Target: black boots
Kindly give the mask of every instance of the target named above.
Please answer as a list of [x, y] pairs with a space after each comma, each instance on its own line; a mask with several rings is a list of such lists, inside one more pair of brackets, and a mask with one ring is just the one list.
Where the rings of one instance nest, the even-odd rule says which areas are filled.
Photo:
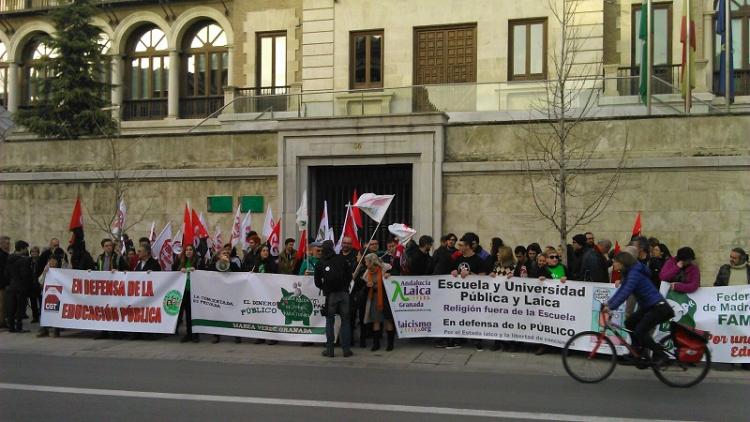
[[371, 348], [371, 351], [376, 351], [380, 349], [380, 344], [382, 332], [382, 330], [374, 330], [372, 331], [373, 339], [373, 344]]
[[395, 330], [390, 330], [392, 331], [387, 331], [387, 342], [386, 351], [392, 351], [394, 348], [394, 346]]

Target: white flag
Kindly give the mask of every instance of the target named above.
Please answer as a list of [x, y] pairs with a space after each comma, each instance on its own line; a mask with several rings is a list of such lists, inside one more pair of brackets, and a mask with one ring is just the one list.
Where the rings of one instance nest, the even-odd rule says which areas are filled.
[[252, 212], [248, 211], [242, 221], [240, 227], [240, 237], [241, 235], [240, 243], [242, 250], [246, 250], [248, 246], [247, 242], [247, 238], [251, 230], [252, 230], [251, 225], [251, 213]]
[[179, 230], [175, 236], [173, 236], [172, 246], [173, 252], [173, 253], [178, 255], [181, 254], [182, 250], [182, 230]]
[[341, 243], [346, 234], [346, 228], [348, 221], [350, 217], [351, 203], [347, 203], [346, 208], [347, 209], [345, 217], [341, 235], [338, 240], [335, 244], [334, 249], [337, 254], [341, 253], [341, 247], [342, 247]]
[[126, 206], [124, 200], [125, 199], [121, 199], [116, 216], [112, 223], [111, 230], [112, 234], [117, 237], [121, 237], [123, 231], [125, 226], [126, 210]]
[[232, 226], [230, 241], [231, 246], [235, 247], [239, 241], [240, 242], [243, 232], [241, 229], [241, 212], [240, 205], [238, 205], [234, 218]]
[[174, 261], [172, 238], [172, 233], [171, 222], [168, 222], [162, 231], [155, 239], [152, 244], [151, 254], [153, 258], [157, 259], [163, 271], [171, 271]]
[[274, 226], [275, 226], [273, 218], [272, 211], [270, 205], [268, 205], [267, 210], [262, 228], [262, 234], [264, 241], [268, 241], [274, 230]]
[[296, 224], [298, 225], [299, 231], [307, 230], [308, 220], [307, 195], [307, 191], [305, 190], [302, 195], [301, 203], [296, 213]]
[[395, 223], [388, 226], [389, 232], [398, 238], [400, 244], [404, 245], [416, 234], [416, 230], [407, 226], [407, 225], [399, 223]]
[[381, 222], [384, 215], [388, 209], [395, 195], [377, 195], [373, 193], [364, 193], [359, 198], [357, 202], [354, 206], [358, 208], [374, 220], [379, 223]]
[[330, 237], [333, 238], [332, 230], [329, 226], [328, 218], [327, 205], [327, 201], [324, 201], [324, 205], [323, 212], [316, 237], [316, 242], [320, 242], [325, 240], [329, 240], [329, 230], [330, 232]]
[[214, 246], [213, 250], [215, 254], [217, 254], [222, 250], [223, 246], [222, 232], [218, 224], [216, 226], [214, 238]]
[[149, 231], [149, 235], [148, 237], [151, 244], [153, 244], [154, 241], [156, 236], [155, 229], [155, 221], [152, 221], [152, 223]]

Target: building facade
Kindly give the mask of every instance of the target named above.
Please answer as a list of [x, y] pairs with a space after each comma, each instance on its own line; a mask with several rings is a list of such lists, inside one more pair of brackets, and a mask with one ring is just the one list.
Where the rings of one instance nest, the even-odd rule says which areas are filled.
[[[234, 206], [251, 209], [259, 226], [265, 206], [270, 205], [288, 237], [296, 235], [295, 214], [303, 192], [308, 191], [311, 229], [315, 229], [323, 200], [329, 201], [332, 221], [340, 228], [352, 188], [398, 194], [389, 218], [413, 225], [422, 234], [476, 231], [485, 244], [495, 235], [512, 244], [559, 244], [554, 229], [537, 215], [524, 165], [529, 126], [545, 124], [532, 111], [556, 77], [563, 31], [547, 1], [463, 0], [280, 0], [166, 1], [104, 0], [95, 23], [103, 29], [102, 43], [111, 57], [112, 109], [121, 129], [116, 139], [41, 140], [18, 128], [0, 144], [0, 232], [44, 244], [49, 236], [65, 236], [68, 214], [76, 196], [80, 196], [91, 220], [106, 218], [113, 209], [113, 179], [127, 184], [126, 199], [136, 234], [147, 231], [150, 224], [179, 223], [184, 202], [205, 211], [211, 231], [218, 224], [228, 238]], [[682, 1], [654, 1], [654, 100], [650, 114], [638, 98], [640, 1], [558, 0], [555, 10], [574, 10], [566, 33], [577, 48], [571, 57], [570, 76], [595, 102], [585, 123], [586, 145], [593, 152], [579, 181], [593, 191], [604, 176], [621, 171], [620, 185], [605, 214], [587, 227], [601, 238], [626, 241], [636, 212], [642, 211], [644, 231], [674, 248], [688, 244], [696, 249], [707, 285], [732, 248], [750, 246], [750, 117], [750, 0], [731, 1], [736, 99], [728, 111], [722, 97], [714, 96], [721, 48], [715, 30], [713, 0], [691, 1], [696, 41], [694, 102], [690, 113], [684, 112], [680, 94]], [[0, 0], [0, 105], [12, 113], [33, 104], [43, 72], [38, 59], [52, 53], [39, 37], [55, 33], [46, 13], [64, 0]], [[230, 211], [216, 205], [216, 197], [230, 197]], [[618, 170], [617, 156], [626, 148], [626, 169]], [[91, 237], [105, 236], [91, 227]]]

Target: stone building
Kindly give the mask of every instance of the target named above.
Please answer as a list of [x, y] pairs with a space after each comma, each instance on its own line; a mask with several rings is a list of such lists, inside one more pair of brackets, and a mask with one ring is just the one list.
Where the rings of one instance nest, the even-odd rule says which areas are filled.
[[[412, 224], [422, 234], [476, 231], [486, 245], [496, 235], [509, 244], [559, 244], [554, 229], [537, 215], [525, 169], [529, 127], [545, 124], [528, 110], [547, 94], [545, 81], [556, 77], [554, 64], [563, 33], [547, 1], [459, 0], [214, 0], [194, 1], [102, 0], [96, 21], [111, 61], [112, 111], [120, 123], [116, 139], [41, 140], [18, 128], [0, 144], [0, 232], [41, 245], [51, 236], [64, 237], [75, 196], [81, 196], [88, 222], [113, 214], [113, 178], [128, 184], [126, 198], [134, 237], [144, 234], [153, 220], [159, 227], [171, 220], [178, 229], [185, 201], [204, 212], [211, 230], [219, 224], [227, 240], [235, 206], [252, 212], [257, 227], [267, 205], [282, 219], [284, 235], [295, 236], [294, 216], [303, 191], [308, 190], [311, 229], [315, 230], [324, 198], [335, 226], [340, 227], [352, 189], [398, 194], [388, 219]], [[682, 1], [654, 1], [654, 100], [650, 114], [637, 96], [641, 44], [638, 39], [640, 2], [625, 0], [565, 0], [576, 11], [573, 21], [577, 48], [571, 74], [585, 77], [596, 102], [584, 127], [591, 158], [579, 181], [594, 191], [601, 178], [618, 170], [617, 158], [627, 143], [626, 164], [616, 194], [600, 219], [577, 231], [626, 242], [636, 213], [642, 211], [644, 231], [672, 247], [693, 246], [698, 254], [706, 285], [734, 246], [750, 247], [750, 117], [750, 0], [732, 0], [736, 99], [728, 113], [723, 98], [712, 94], [718, 79], [718, 39], [714, 32], [713, 0], [691, 1], [697, 41], [693, 109], [685, 114], [680, 94]], [[39, 58], [50, 53], [38, 35], [55, 33], [45, 12], [66, 0], [0, 0], [0, 106], [12, 112], [32, 104], [40, 75]], [[106, 234], [87, 224], [91, 248]]]

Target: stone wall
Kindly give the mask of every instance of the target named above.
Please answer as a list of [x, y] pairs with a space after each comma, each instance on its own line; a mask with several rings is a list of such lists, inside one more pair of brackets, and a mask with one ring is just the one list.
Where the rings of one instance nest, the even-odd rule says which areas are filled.
[[[577, 229], [573, 233], [593, 231], [597, 237], [627, 242], [636, 213], [642, 211], [644, 235], [656, 237], [669, 246], [673, 255], [679, 247], [690, 246], [695, 249], [702, 271], [702, 283], [711, 284], [720, 265], [727, 261], [730, 249], [734, 247], [750, 248], [750, 145], [747, 141], [750, 118], [742, 116], [601, 121], [588, 124], [581, 134], [594, 134], [587, 145], [595, 150], [588, 172], [578, 179], [583, 191], [589, 191], [610, 174], [626, 138], [628, 139], [627, 164], [614, 197], [606, 211], [597, 221]], [[448, 127], [446, 132], [443, 230], [457, 232], [476, 231], [486, 246], [491, 237], [498, 236], [511, 245], [532, 243], [559, 245], [558, 236], [549, 222], [541, 219], [533, 203], [529, 182], [522, 169], [526, 132], [517, 125], [471, 125]], [[580, 207], [583, 201], [572, 200], [571, 207]]]

